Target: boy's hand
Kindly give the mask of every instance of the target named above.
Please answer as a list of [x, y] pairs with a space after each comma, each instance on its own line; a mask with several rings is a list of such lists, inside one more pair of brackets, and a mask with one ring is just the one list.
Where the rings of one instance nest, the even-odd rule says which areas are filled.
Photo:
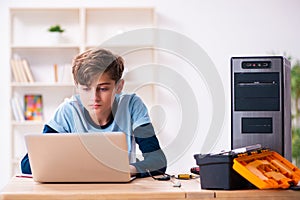
[[130, 165], [130, 172], [131, 176], [135, 176], [137, 173], [137, 171], [135, 167], [136, 166]]

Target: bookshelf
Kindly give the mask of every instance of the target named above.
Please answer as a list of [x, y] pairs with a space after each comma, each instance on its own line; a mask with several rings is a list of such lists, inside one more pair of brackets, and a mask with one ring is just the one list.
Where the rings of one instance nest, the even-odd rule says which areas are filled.
[[[139, 28], [144, 28], [155, 27], [155, 13], [153, 8], [131, 8], [129, 7], [119, 8], [21, 8], [10, 8], [10, 59], [14, 61], [26, 60], [32, 76], [33, 81], [18, 78], [14, 71], [15, 67], [11, 63], [11, 100], [12, 104], [11, 115], [11, 163], [12, 175], [20, 172], [19, 162], [26, 152], [26, 148], [24, 142], [24, 134], [31, 133], [40, 134], [46, 121], [50, 118], [59, 104], [76, 92], [73, 82], [71, 72], [71, 63], [74, 56], [79, 53], [85, 50], [99, 45], [106, 40], [118, 34]], [[20, 119], [16, 114], [16, 101], [22, 113], [24, 112], [24, 96], [28, 94], [33, 95], [41, 95], [43, 107], [43, 120], [36, 121]], [[153, 62], [155, 56], [153, 51], [144, 51], [133, 54], [124, 56], [127, 70], [144, 63]], [[144, 44], [133, 44], [125, 42], [121, 44], [115, 44], [107, 48], [117, 53], [122, 52], [123, 49], [129, 46], [140, 46]], [[58, 23], [65, 31], [58, 38], [55, 34], [48, 32], [48, 28]], [[134, 83], [130, 80], [126, 80], [129, 85]], [[20, 69], [24, 70], [22, 64]], [[57, 65], [55, 74], [55, 65]]]

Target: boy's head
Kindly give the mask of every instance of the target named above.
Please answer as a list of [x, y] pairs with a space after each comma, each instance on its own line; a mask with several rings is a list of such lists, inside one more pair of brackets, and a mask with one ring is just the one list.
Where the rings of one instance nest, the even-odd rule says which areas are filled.
[[123, 59], [107, 50], [98, 48], [89, 50], [75, 57], [73, 61], [73, 66], [72, 71], [75, 83], [77, 87], [78, 91], [82, 104], [89, 113], [94, 122], [100, 125], [103, 125], [107, 123], [111, 117], [112, 109], [112, 105], [114, 101], [116, 94], [120, 94], [123, 88], [124, 80], [121, 79], [124, 68]]
[[84, 52], [75, 57], [73, 61], [72, 70], [74, 80], [76, 85], [80, 84], [81, 85], [90, 86], [96, 78], [98, 78], [101, 74], [105, 73], [109, 75], [112, 80], [116, 83], [121, 79], [124, 68], [124, 62], [121, 56], [115, 55], [111, 52], [105, 49], [99, 48], [94, 48], [96, 49], [91, 49]]

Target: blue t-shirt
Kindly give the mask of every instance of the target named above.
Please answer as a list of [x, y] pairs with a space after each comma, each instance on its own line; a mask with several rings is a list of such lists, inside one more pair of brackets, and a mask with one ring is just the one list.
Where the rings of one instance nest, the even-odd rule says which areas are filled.
[[133, 132], [136, 128], [142, 125], [146, 124], [151, 123], [146, 106], [138, 96], [134, 94], [128, 94], [122, 93], [116, 95], [113, 107], [114, 112], [113, 113], [113, 117], [114, 119], [110, 125], [103, 127], [95, 124], [90, 117], [87, 110], [83, 106], [79, 97], [79, 95], [75, 95], [70, 98], [65, 100], [57, 109], [54, 115], [46, 124], [58, 132], [63, 133], [75, 133], [98, 132], [113, 132], [117, 131], [120, 132], [124, 132], [127, 136], [127, 140], [130, 162], [135, 162], [135, 146], [136, 148]]

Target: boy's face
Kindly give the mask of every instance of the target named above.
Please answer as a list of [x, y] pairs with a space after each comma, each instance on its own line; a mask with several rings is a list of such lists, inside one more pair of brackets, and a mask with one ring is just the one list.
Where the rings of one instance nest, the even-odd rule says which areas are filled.
[[100, 123], [105, 121], [110, 117], [112, 108], [112, 104], [114, 100], [115, 96], [115, 94], [119, 94], [122, 90], [123, 86], [123, 80], [119, 81], [119, 83], [115, 84], [115, 80], [112, 80], [108, 74], [104, 73], [105, 74], [100, 75], [98, 79], [97, 79], [92, 83], [90, 87], [83, 85], [78, 84], [79, 94], [84, 107], [87, 109], [92, 119], [97, 120], [100, 125], [104, 125]]

